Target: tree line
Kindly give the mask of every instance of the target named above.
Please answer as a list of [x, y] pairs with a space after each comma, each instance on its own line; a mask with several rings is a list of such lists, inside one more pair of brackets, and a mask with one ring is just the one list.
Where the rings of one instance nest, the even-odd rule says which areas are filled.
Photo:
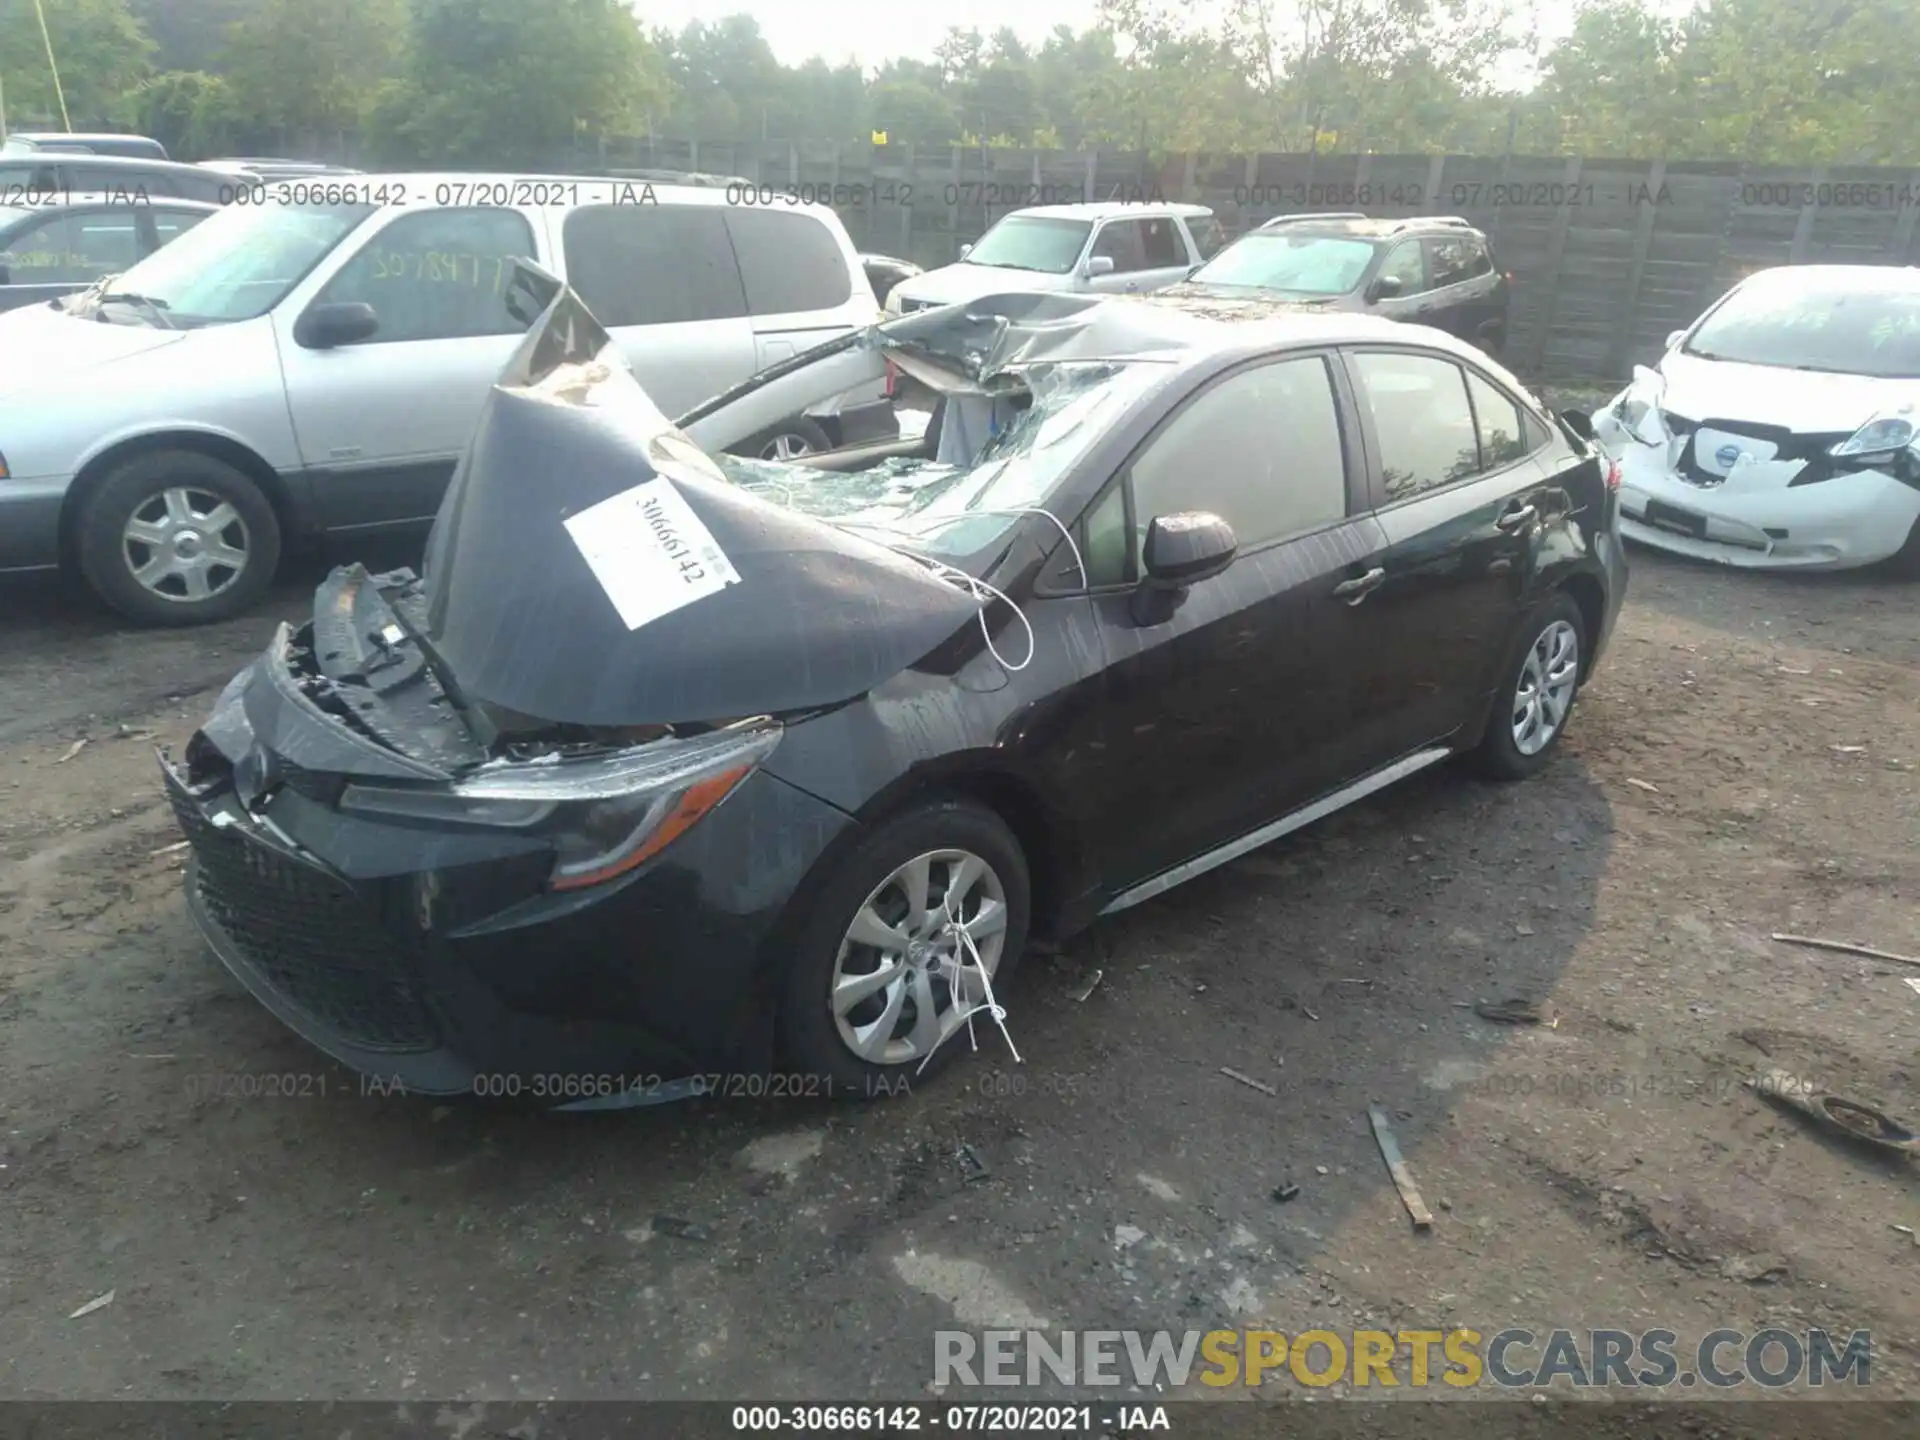
[[395, 164], [542, 164], [604, 136], [863, 141], [882, 131], [889, 141], [1242, 153], [1257, 151], [1517, 153], [1745, 161], [1758, 164], [1899, 164], [1919, 161], [1920, 66], [1912, 64], [1913, 0], [1703, 0], [1689, 11], [1658, 0], [1582, 0], [1568, 35], [1543, 38], [1533, 0], [1220, 0], [1204, 8], [1176, 0], [1102, 0], [1093, 27], [1058, 27], [1040, 43], [955, 25], [930, 58], [895, 58], [873, 70], [819, 59], [782, 65], [750, 15], [667, 30], [617, 0], [48, 0], [0, 0], [0, 107], [11, 126], [113, 123], [156, 135], [185, 157], [320, 147], [349, 132], [369, 159]]

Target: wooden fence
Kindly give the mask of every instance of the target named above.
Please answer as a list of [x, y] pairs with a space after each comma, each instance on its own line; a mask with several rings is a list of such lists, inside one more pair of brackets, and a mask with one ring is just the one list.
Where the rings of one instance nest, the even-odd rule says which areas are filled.
[[[1377, 217], [1438, 213], [1461, 215], [1489, 233], [1500, 265], [1515, 275], [1508, 359], [1537, 382], [1611, 382], [1659, 356], [1667, 333], [1687, 324], [1735, 280], [1758, 268], [1788, 263], [1917, 264], [1915, 229], [1920, 210], [1920, 172], [1864, 168], [1761, 168], [1728, 163], [1566, 157], [1336, 154], [1176, 155], [1150, 158], [1132, 150], [1071, 151], [926, 145], [611, 137], [550, 160], [548, 173], [608, 173], [647, 168], [718, 172], [754, 182], [741, 201], [780, 204], [792, 197], [832, 203], [862, 249], [899, 255], [930, 267], [945, 264], [999, 216], [1024, 205], [1097, 199], [1185, 199], [1210, 205], [1233, 234], [1281, 213], [1355, 209]], [[313, 157], [364, 165], [354, 135], [284, 142]]]
[[1920, 203], [1920, 172], [1863, 168], [1765, 168], [1715, 163], [1521, 156], [1179, 155], [1156, 162], [1119, 150], [1073, 152], [939, 146], [641, 140], [610, 143], [576, 158], [584, 169], [655, 167], [723, 173], [755, 182], [754, 200], [781, 204], [792, 196], [835, 204], [860, 248], [901, 255], [926, 266], [949, 263], [998, 216], [1023, 205], [1096, 199], [1184, 199], [1210, 205], [1233, 234], [1281, 213], [1353, 209], [1378, 217], [1439, 213], [1462, 215], [1490, 235], [1498, 263], [1514, 275], [1509, 359], [1535, 381], [1612, 381], [1659, 356], [1668, 332], [1686, 325], [1733, 282], [1756, 269], [1787, 263], [1913, 264]]

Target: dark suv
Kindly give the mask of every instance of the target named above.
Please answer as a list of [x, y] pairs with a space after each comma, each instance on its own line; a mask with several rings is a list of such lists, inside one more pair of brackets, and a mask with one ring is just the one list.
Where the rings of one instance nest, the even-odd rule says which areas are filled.
[[1462, 218], [1434, 216], [1395, 220], [1372, 219], [1356, 212], [1285, 216], [1267, 222], [1226, 247], [1168, 293], [1202, 298], [1284, 300], [1315, 308], [1370, 312], [1445, 330], [1498, 355], [1507, 337], [1510, 276], [1496, 265], [1486, 236]]

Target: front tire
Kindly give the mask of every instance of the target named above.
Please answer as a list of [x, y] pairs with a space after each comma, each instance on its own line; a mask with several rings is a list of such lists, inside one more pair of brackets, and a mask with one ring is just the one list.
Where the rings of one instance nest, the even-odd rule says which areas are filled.
[[273, 507], [251, 478], [225, 461], [191, 450], [158, 450], [136, 456], [118, 465], [86, 500], [78, 517], [76, 534], [79, 569], [91, 588], [110, 606], [139, 625], [192, 626], [231, 618], [253, 605], [270, 585], [281, 554], [281, 532]]
[[1470, 758], [1473, 767], [1488, 778], [1503, 781], [1521, 780], [1537, 773], [1550, 761], [1568, 726], [1578, 695], [1588, 642], [1580, 607], [1564, 592], [1555, 592], [1528, 617], [1520, 632], [1524, 643], [1505, 671], [1485, 733]]
[[[881, 822], [826, 873], [805, 924], [785, 984], [779, 1031], [786, 1060], [797, 1072], [828, 1081], [834, 1095], [855, 1100], [897, 1093], [949, 1065], [968, 1045], [964, 1012], [986, 1000], [971, 958], [976, 951], [1000, 1005], [1026, 939], [1030, 913], [1030, 875], [1020, 844], [999, 816], [970, 800], [932, 799]], [[983, 1009], [972, 1017], [981, 1045], [1001, 1044], [991, 1016]], [[959, 939], [959, 927], [973, 938], [972, 952]]]

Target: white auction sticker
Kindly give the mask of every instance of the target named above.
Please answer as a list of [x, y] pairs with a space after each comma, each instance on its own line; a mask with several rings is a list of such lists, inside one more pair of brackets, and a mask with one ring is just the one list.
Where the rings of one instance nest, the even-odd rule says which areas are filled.
[[739, 582], [740, 576], [703, 523], [670, 481], [662, 476], [617, 494], [566, 519], [565, 528], [630, 631]]

